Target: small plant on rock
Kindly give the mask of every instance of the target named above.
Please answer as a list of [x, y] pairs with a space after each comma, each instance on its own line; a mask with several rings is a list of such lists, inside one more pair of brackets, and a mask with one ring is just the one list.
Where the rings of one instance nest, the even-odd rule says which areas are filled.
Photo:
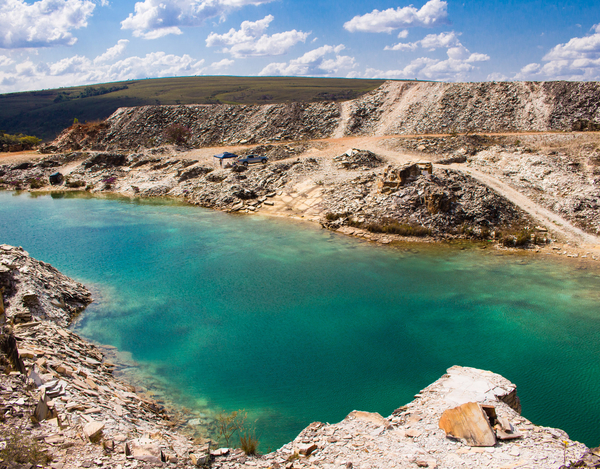
[[226, 446], [229, 447], [232, 436], [237, 432], [241, 432], [247, 419], [247, 412], [241, 410], [228, 413], [223, 411], [218, 413], [216, 417], [217, 434], [221, 439], [225, 441]]
[[254, 432], [250, 433], [246, 432], [240, 436], [240, 447], [246, 455], [253, 455], [257, 454], [257, 451], [259, 442], [257, 438], [255, 437]]
[[186, 127], [180, 124], [173, 124], [166, 128], [164, 132], [164, 136], [169, 143], [172, 143], [182, 145], [186, 143], [191, 135], [191, 131]]

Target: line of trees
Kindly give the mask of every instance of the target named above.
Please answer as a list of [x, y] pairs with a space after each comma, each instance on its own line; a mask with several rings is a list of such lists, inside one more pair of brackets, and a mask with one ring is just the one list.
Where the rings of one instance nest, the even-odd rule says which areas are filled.
[[107, 94], [113, 92], [128, 89], [127, 85], [120, 86], [104, 87], [105, 86], [95, 87], [89, 86], [84, 88], [79, 94], [73, 94], [65, 92], [59, 92], [57, 96], [54, 100], [55, 103], [76, 99], [80, 99]]
[[29, 150], [40, 143], [42, 140], [34, 136], [25, 135], [21, 133], [13, 135], [5, 133], [4, 131], [0, 130], [0, 151], [16, 151]]

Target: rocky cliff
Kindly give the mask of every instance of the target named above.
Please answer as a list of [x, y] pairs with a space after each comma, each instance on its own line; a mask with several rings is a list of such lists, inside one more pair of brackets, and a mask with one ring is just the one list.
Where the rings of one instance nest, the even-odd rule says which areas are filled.
[[190, 131], [185, 137], [186, 146], [197, 147], [241, 143], [259, 143], [360, 135], [447, 134], [458, 132], [490, 132], [592, 130], [600, 127], [600, 84], [596, 82], [550, 82], [454, 83], [390, 82], [360, 98], [342, 103], [296, 103], [272, 105], [211, 105], [149, 106], [119, 109], [102, 125], [76, 125], [63, 132], [49, 148], [62, 150], [136, 148], [140, 146], [153, 147], [170, 139], [167, 130], [170, 126], [179, 125]]

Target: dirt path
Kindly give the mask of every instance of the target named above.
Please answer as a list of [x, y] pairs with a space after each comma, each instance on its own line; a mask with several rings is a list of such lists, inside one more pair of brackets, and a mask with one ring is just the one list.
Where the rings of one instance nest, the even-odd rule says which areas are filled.
[[[499, 193], [527, 213], [538, 223], [565, 240], [567, 243], [577, 245], [582, 248], [600, 250], [600, 237], [585, 232], [557, 214], [541, 206], [526, 196], [500, 180], [492, 176], [460, 164], [452, 164], [447, 167], [467, 174]], [[339, 139], [328, 139], [334, 147], [352, 146], [372, 151], [400, 164], [424, 156], [404, 152], [400, 152], [387, 149], [380, 145], [382, 141], [391, 137], [346, 137]], [[507, 133], [501, 135], [520, 135]]]
[[465, 173], [476, 179], [505, 197], [534, 218], [540, 224], [546, 227], [549, 231], [557, 233], [566, 239], [568, 243], [582, 244], [596, 250], [600, 249], [600, 237], [587, 233], [572, 224], [557, 214], [539, 205], [529, 198], [493, 176], [487, 174], [460, 164], [451, 164], [446, 167]]

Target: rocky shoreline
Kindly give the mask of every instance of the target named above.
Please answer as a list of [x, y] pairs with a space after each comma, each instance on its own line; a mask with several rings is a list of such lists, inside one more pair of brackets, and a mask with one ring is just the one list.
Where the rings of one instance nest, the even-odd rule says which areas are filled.
[[[113, 375], [115, 365], [109, 362], [98, 347], [85, 341], [64, 326], [92, 300], [90, 294], [84, 286], [68, 278], [46, 263], [32, 258], [21, 248], [0, 244], [0, 284], [3, 290], [0, 366], [4, 371], [0, 376], [0, 456], [0, 467], [31, 467], [32, 463], [56, 469], [81, 467], [144, 468], [159, 467], [284, 468], [370, 468], [374, 467], [431, 468], [481, 467], [500, 468], [558, 468], [571, 461], [579, 461], [575, 467], [594, 467], [600, 460], [598, 452], [570, 439], [563, 431], [535, 425], [522, 416], [515, 385], [499, 375], [471, 368], [453, 367], [440, 379], [417, 394], [414, 401], [399, 408], [387, 419], [376, 413], [354, 411], [338, 424], [312, 423], [291, 442], [265, 456], [247, 455], [241, 450], [211, 447], [208, 440], [194, 439], [183, 433], [176, 416]], [[480, 435], [464, 435], [459, 428], [442, 429], [445, 412], [473, 402], [491, 415], [483, 419], [492, 443], [481, 446]], [[5, 459], [12, 454], [26, 455], [30, 459], [16, 463]], [[10, 351], [10, 336], [16, 346]]]
[[[194, 205], [231, 212], [297, 217], [320, 223], [323, 227], [385, 243], [401, 239], [427, 239], [438, 240], [457, 239], [500, 240], [518, 237], [527, 228], [535, 224], [525, 213], [503, 197], [471, 177], [442, 165], [429, 165], [429, 170], [412, 162], [396, 164], [369, 151], [353, 150], [333, 158], [304, 156], [284, 159], [260, 166], [223, 168], [209, 158], [180, 153], [173, 147], [130, 153], [76, 152], [46, 156], [34, 162], [0, 166], [0, 189], [68, 191], [85, 190], [93, 194], [116, 193], [131, 197], [172, 197]], [[66, 176], [65, 183], [51, 187], [47, 177], [58, 170]], [[537, 230], [538, 244], [545, 244], [549, 237], [545, 230]], [[537, 232], [533, 228], [529, 236]]]

